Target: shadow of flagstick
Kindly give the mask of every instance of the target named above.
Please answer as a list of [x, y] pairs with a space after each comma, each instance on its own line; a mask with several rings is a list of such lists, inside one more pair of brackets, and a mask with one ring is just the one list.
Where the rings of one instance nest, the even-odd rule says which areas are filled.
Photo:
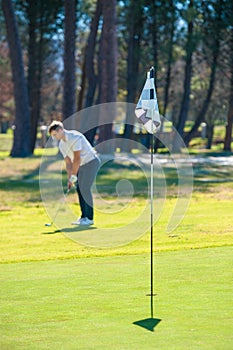
[[154, 332], [154, 328], [162, 321], [161, 319], [153, 318], [149, 318], [145, 319], [133, 322], [133, 324], [137, 325], [148, 330], [152, 332]]

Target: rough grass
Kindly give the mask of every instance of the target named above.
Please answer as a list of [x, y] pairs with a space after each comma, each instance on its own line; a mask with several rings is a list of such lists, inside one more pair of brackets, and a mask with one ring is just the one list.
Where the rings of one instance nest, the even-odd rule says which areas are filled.
[[[147, 233], [125, 246], [108, 249], [100, 249], [87, 247], [67, 238], [68, 234], [57, 231], [56, 227], [47, 228], [43, 224], [50, 221], [45, 211], [41, 200], [38, 182], [38, 168], [40, 164], [40, 156], [35, 156], [27, 159], [13, 159], [6, 157], [0, 161], [0, 194], [1, 198], [0, 209], [0, 217], [1, 229], [0, 242], [1, 252], [0, 259], [4, 262], [28, 261], [71, 258], [77, 257], [134, 254], [140, 254], [148, 251], [150, 241], [149, 228], [150, 217], [145, 215], [145, 221], [148, 220]], [[154, 247], [155, 251], [162, 251], [221, 246], [232, 244], [232, 212], [233, 206], [232, 202], [233, 184], [232, 180], [233, 166], [221, 166], [217, 161], [210, 166], [207, 158], [202, 158], [206, 160], [194, 165], [194, 191], [186, 215], [177, 229], [170, 234], [166, 233], [167, 224], [173, 210], [176, 200], [174, 193], [175, 171], [169, 167], [165, 168], [168, 184], [168, 193], [165, 205], [159, 218], [154, 227], [155, 242]], [[147, 193], [147, 184], [138, 169], [131, 167], [128, 171], [124, 166], [112, 163], [108, 170], [105, 166], [98, 176], [98, 186], [105, 196], [105, 204], [106, 210], [111, 209], [114, 198], [112, 190], [120, 176], [124, 175], [132, 182], [137, 183], [137, 193], [126, 209], [112, 215], [100, 211], [96, 211], [96, 225], [99, 230], [96, 234], [107, 227], [125, 226], [145, 206], [145, 197], [142, 193]], [[75, 203], [77, 199], [74, 193], [69, 199], [70, 208], [79, 215], [79, 207]], [[93, 235], [94, 231], [87, 230], [84, 235]], [[123, 198], [120, 203], [123, 207], [128, 198]], [[96, 206], [100, 209], [99, 199], [96, 199]], [[156, 206], [160, 205], [158, 200]]]

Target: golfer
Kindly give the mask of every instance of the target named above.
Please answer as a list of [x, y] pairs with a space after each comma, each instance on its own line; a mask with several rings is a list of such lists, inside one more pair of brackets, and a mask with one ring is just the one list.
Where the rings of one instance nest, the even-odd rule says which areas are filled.
[[100, 160], [97, 155], [96, 152], [83, 134], [75, 130], [66, 130], [61, 121], [53, 121], [50, 125], [48, 130], [50, 135], [59, 142], [59, 149], [65, 160], [68, 177], [68, 190], [76, 183], [76, 187], [79, 199], [81, 213], [81, 217], [71, 224], [78, 225], [94, 225], [93, 216], [93, 198], [91, 188], [97, 174], [100, 164]]

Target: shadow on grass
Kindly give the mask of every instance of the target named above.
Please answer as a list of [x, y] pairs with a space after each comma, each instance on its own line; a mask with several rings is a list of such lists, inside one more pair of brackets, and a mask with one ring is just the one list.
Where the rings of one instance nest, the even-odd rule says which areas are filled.
[[97, 229], [97, 227], [93, 226], [81, 226], [83, 225], [79, 226], [65, 228], [62, 228], [61, 231], [65, 233], [74, 232], [87, 231]]
[[92, 230], [97, 229], [97, 227], [89, 226], [74, 226], [76, 227], [72, 227], [57, 229], [53, 231], [42, 232], [41, 234], [48, 234], [46, 235], [54, 234], [62, 232], [67, 233], [77, 232], [84, 231], [88, 231]]
[[139, 326], [148, 330], [149, 331], [154, 332], [154, 328], [162, 321], [161, 319], [153, 318], [149, 318], [145, 319], [133, 322], [133, 324]]
[[60, 230], [53, 230], [55, 231], [43, 232], [40, 234], [46, 234], [47, 235], [59, 233], [62, 231]]

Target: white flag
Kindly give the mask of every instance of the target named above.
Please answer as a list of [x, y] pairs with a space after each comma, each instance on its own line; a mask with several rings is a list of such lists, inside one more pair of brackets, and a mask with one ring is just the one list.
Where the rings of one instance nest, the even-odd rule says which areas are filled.
[[160, 116], [158, 106], [154, 82], [154, 70], [153, 66], [147, 74], [147, 79], [143, 88], [141, 95], [137, 104], [135, 112], [136, 116], [139, 120], [144, 126], [149, 133], [153, 134], [158, 131], [161, 124]]

